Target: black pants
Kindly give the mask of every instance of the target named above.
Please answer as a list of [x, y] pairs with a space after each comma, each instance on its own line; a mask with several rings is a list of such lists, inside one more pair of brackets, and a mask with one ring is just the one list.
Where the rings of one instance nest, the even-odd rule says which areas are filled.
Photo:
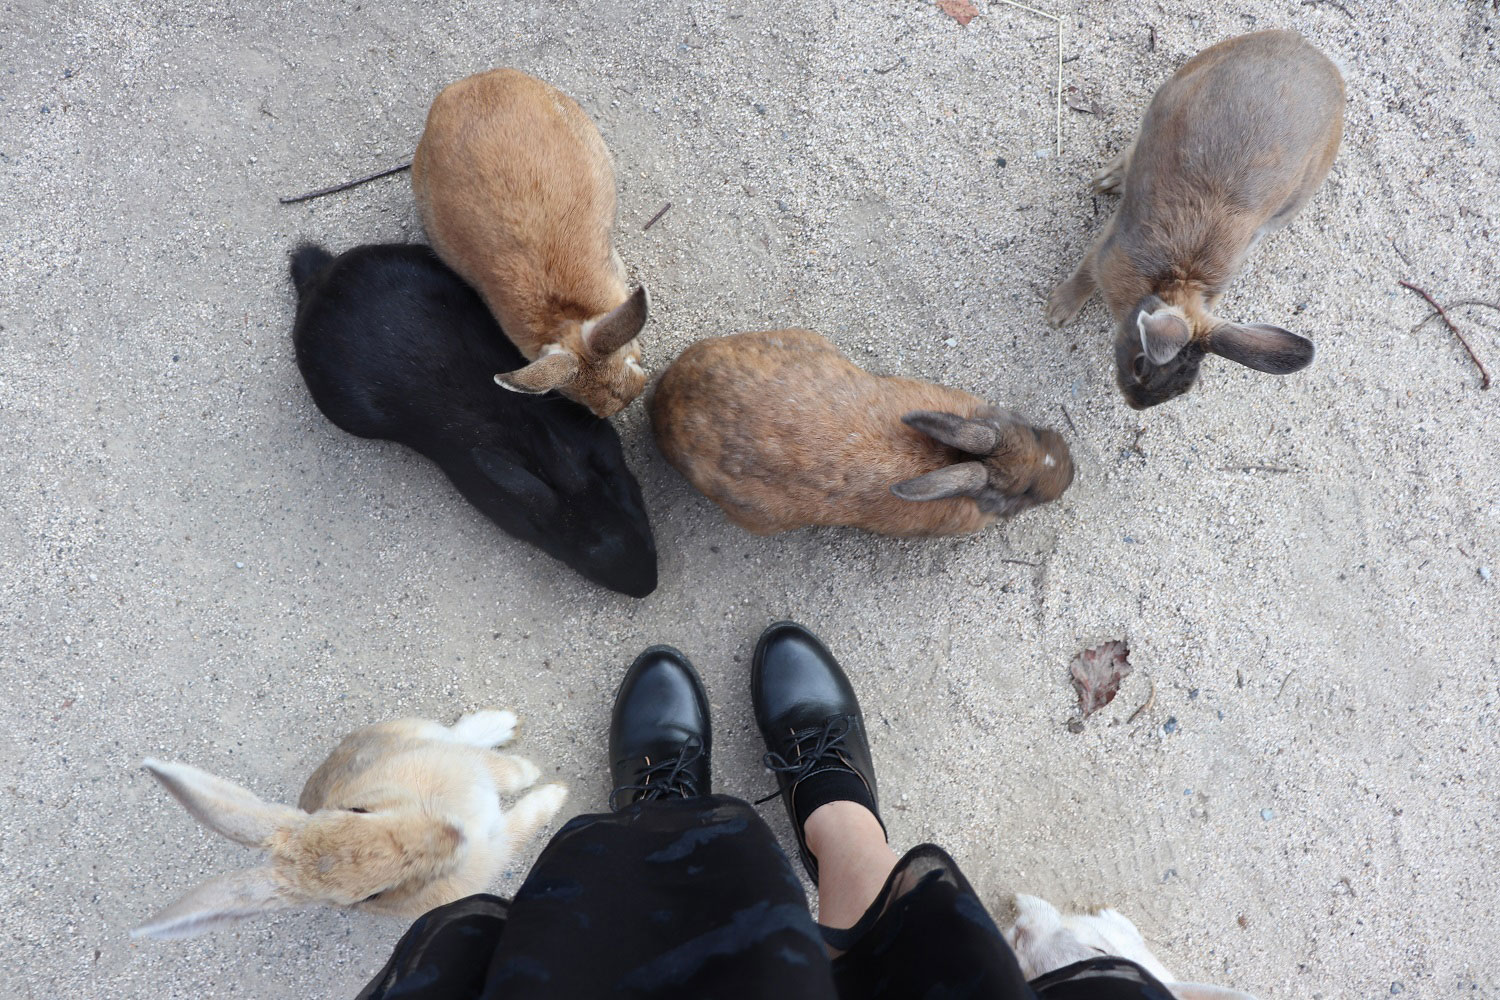
[[[726, 796], [641, 803], [620, 812], [579, 816], [568, 823], [545, 848], [512, 903], [489, 895], [472, 896], [419, 917], [398, 944], [389, 963], [360, 996], [360, 1000], [502, 1000], [585, 1000], [592, 997], [810, 1000], [908, 998], [1171, 998], [1166, 990], [1134, 966], [1114, 960], [1080, 964], [1027, 984], [1009, 947], [952, 859], [932, 844], [915, 848], [902, 858], [860, 924], [847, 932], [820, 928], [812, 921], [800, 882], [769, 829], [748, 804]], [[845, 953], [830, 961], [824, 941]]]

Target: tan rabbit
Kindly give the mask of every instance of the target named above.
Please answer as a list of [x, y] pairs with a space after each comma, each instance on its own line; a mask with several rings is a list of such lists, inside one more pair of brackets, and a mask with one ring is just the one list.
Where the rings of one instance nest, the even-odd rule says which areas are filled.
[[145, 760], [144, 767], [202, 824], [227, 838], [270, 854], [269, 863], [203, 882], [131, 933], [160, 939], [191, 937], [269, 910], [318, 905], [342, 906], [407, 917], [486, 889], [510, 857], [548, 823], [566, 799], [565, 787], [551, 783], [531, 791], [503, 813], [498, 796], [531, 787], [540, 773], [534, 763], [487, 749], [510, 741], [517, 723], [512, 712], [487, 710], [466, 715], [450, 728], [421, 719], [404, 719], [362, 728], [348, 735], [306, 782], [297, 809], [265, 802], [240, 786], [187, 765]]
[[1005, 936], [1016, 955], [1023, 974], [1029, 980], [1078, 962], [1108, 956], [1124, 958], [1140, 966], [1168, 988], [1177, 1000], [1256, 1000], [1249, 994], [1217, 986], [1179, 982], [1150, 951], [1136, 925], [1114, 909], [1104, 909], [1092, 914], [1063, 914], [1046, 901], [1034, 896], [1018, 894], [1014, 897], [1019, 917]]
[[1195, 382], [1204, 353], [1212, 353], [1266, 373], [1290, 374], [1311, 363], [1315, 350], [1309, 339], [1269, 324], [1235, 324], [1215, 317], [1213, 308], [1262, 235], [1286, 226], [1326, 177], [1340, 144], [1345, 98], [1342, 78], [1334, 63], [1294, 31], [1267, 31], [1235, 37], [1211, 47], [1187, 62], [1154, 96], [1134, 142], [1095, 178], [1095, 191], [1123, 193], [1118, 209], [1072, 276], [1053, 291], [1046, 318], [1058, 327], [1070, 320], [1097, 288], [1116, 319], [1115, 355], [1119, 388], [1132, 408], [1145, 409], [1187, 392]]
[[1074, 475], [1069, 450], [1057, 432], [1038, 429], [968, 393], [910, 379], [870, 375], [847, 360], [822, 336], [806, 330], [784, 330], [705, 339], [693, 343], [663, 375], [649, 405], [656, 439], [666, 458], [737, 525], [761, 535], [812, 525], [846, 525], [890, 535], [943, 535], [968, 532], [1062, 495]]
[[540, 393], [556, 389], [604, 418], [616, 414], [642, 392], [646, 383], [637, 338], [646, 320], [650, 302], [644, 286], [627, 295], [623, 267], [611, 245], [616, 206], [615, 180], [610, 155], [596, 127], [576, 102], [553, 87], [516, 69], [495, 69], [449, 85], [434, 99], [412, 165], [413, 189], [427, 235], [438, 255], [480, 292], [504, 331], [532, 364], [495, 377], [498, 384], [517, 392]]

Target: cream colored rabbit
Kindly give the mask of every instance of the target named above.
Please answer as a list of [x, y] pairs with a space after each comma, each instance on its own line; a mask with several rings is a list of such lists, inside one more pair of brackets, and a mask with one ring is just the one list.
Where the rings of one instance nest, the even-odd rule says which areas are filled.
[[1014, 899], [1019, 914], [1015, 923], [1005, 936], [1017, 956], [1023, 974], [1030, 980], [1080, 961], [1108, 956], [1124, 958], [1140, 966], [1166, 986], [1178, 1000], [1256, 1000], [1252, 996], [1236, 990], [1208, 985], [1176, 982], [1175, 978], [1150, 951], [1139, 931], [1129, 919], [1113, 909], [1104, 909], [1092, 914], [1063, 914], [1046, 901], [1034, 896], [1017, 894]]
[[540, 772], [530, 761], [488, 749], [511, 741], [518, 721], [512, 712], [487, 710], [466, 715], [450, 728], [421, 719], [404, 719], [366, 727], [349, 734], [307, 781], [296, 809], [265, 802], [243, 787], [187, 765], [146, 760], [143, 765], [199, 822], [225, 837], [269, 854], [269, 863], [205, 881], [131, 933], [161, 939], [190, 937], [269, 910], [318, 905], [343, 906], [408, 917], [486, 889], [510, 857], [548, 823], [566, 799], [565, 787], [551, 783], [530, 792], [504, 812], [498, 797], [533, 786]]

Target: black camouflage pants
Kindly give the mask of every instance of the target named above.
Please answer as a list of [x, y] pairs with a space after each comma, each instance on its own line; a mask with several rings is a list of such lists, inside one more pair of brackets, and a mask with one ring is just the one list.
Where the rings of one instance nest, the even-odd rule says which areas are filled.
[[[585, 1000], [593, 997], [803, 1000], [926, 998], [1004, 1000], [1012, 998], [1171, 998], [1136, 966], [1111, 960], [1071, 967], [1028, 985], [999, 931], [951, 858], [935, 845], [919, 846], [901, 859], [882, 892], [858, 926], [845, 932], [819, 928], [812, 920], [800, 882], [768, 827], [747, 803], [724, 795], [637, 804], [620, 812], [573, 818], [547, 845], [512, 902], [487, 895], [472, 896], [419, 917], [399, 942], [389, 963], [360, 996], [360, 1000], [532, 1000]], [[825, 942], [844, 953], [830, 960]]]

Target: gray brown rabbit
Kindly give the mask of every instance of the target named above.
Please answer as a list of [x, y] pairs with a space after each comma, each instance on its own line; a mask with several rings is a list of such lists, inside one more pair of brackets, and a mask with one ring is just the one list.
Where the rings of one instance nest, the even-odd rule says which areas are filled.
[[540, 80], [514, 69], [497, 69], [461, 80], [445, 88], [433, 102], [412, 165], [412, 185], [426, 233], [439, 256], [480, 292], [502, 328], [531, 364], [495, 377], [504, 388], [527, 393], [560, 392], [604, 418], [615, 414], [640, 394], [647, 385], [637, 338], [648, 317], [649, 297], [643, 287], [627, 295], [623, 266], [612, 248], [611, 234], [616, 212], [615, 178], [609, 152], [592, 120], [571, 98]]
[[1118, 209], [1072, 276], [1053, 290], [1047, 316], [1056, 327], [1067, 323], [1097, 289], [1117, 322], [1115, 349], [1118, 385], [1130, 406], [1143, 410], [1187, 392], [1196, 381], [1204, 354], [1212, 353], [1263, 372], [1288, 375], [1311, 363], [1315, 351], [1309, 339], [1270, 324], [1237, 324], [1214, 316], [1215, 304], [1261, 237], [1288, 224], [1326, 177], [1340, 144], [1345, 97], [1342, 77], [1332, 61], [1293, 31], [1266, 31], [1236, 37], [1210, 47], [1192, 58], [1154, 95], [1134, 142], [1096, 177], [1095, 191], [1122, 193]]
[[347, 736], [306, 782], [297, 808], [266, 802], [245, 788], [188, 765], [149, 760], [143, 765], [200, 823], [232, 841], [267, 853], [267, 863], [211, 879], [196, 887], [131, 933], [161, 939], [194, 936], [270, 910], [319, 905], [342, 906], [408, 917], [485, 889], [511, 857], [549, 822], [567, 797], [562, 785], [550, 784], [531, 790], [503, 812], [498, 795], [517, 793], [533, 785], [540, 773], [532, 762], [488, 749], [511, 740], [518, 720], [512, 712], [485, 710], [466, 715], [451, 727], [420, 719], [403, 719], [359, 729]]
[[944, 535], [969, 532], [1060, 496], [1073, 479], [1069, 448], [1055, 431], [1036, 428], [968, 393], [907, 378], [874, 376], [853, 365], [819, 334], [795, 329], [705, 339], [692, 344], [663, 375], [650, 403], [653, 430], [662, 453], [693, 485], [718, 504], [735, 524], [761, 535], [812, 525], [847, 525], [889, 535]]

